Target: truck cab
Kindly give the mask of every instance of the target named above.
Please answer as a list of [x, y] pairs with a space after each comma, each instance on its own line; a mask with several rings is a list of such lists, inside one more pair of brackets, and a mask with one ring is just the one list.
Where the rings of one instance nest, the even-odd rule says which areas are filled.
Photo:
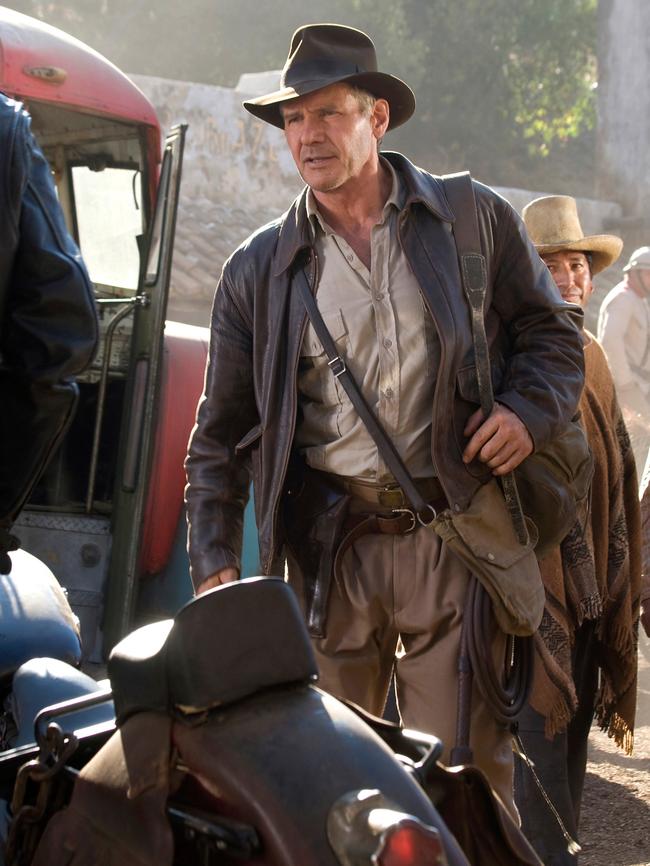
[[[0, 6], [0, 90], [25, 103], [32, 117], [32, 130], [49, 161], [68, 228], [77, 241], [93, 281], [100, 323], [100, 345], [93, 363], [78, 380], [80, 399], [74, 422], [14, 527], [23, 547], [46, 562], [62, 584], [80, 621], [86, 657], [97, 662], [136, 622], [168, 614], [192, 594], [187, 565], [184, 559], [183, 460], [203, 381], [208, 329], [165, 322], [185, 129], [183, 125], [173, 128], [163, 143], [154, 106], [125, 74], [88, 46], [50, 25]], [[150, 579], [175, 565], [178, 573], [167, 581], [164, 602]]]

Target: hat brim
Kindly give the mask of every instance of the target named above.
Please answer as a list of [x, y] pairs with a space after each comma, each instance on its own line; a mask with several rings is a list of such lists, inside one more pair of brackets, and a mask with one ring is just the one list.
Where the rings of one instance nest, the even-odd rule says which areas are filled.
[[592, 276], [604, 270], [615, 262], [620, 256], [623, 246], [623, 242], [619, 237], [608, 235], [596, 235], [584, 237], [578, 240], [548, 244], [534, 244], [540, 256], [556, 252], [569, 251], [588, 253], [592, 255], [592, 265], [591, 270]]
[[337, 83], [345, 83], [365, 89], [377, 98], [387, 99], [390, 109], [389, 130], [396, 128], [406, 122], [415, 111], [415, 97], [410, 87], [400, 79], [387, 73], [375, 72], [367, 72], [334, 79], [315, 79], [293, 87], [286, 87], [274, 92], [243, 102], [244, 108], [258, 118], [279, 128], [284, 130], [284, 122], [280, 106], [287, 102]]
[[633, 263], [629, 263], [622, 269], [624, 273], [629, 272], [633, 270], [650, 270], [650, 262], [646, 263], [642, 262], [637, 262]]

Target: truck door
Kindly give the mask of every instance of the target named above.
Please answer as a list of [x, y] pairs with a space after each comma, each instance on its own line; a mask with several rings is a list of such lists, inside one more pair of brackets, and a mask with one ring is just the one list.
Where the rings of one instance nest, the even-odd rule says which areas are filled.
[[[186, 125], [179, 125], [172, 129], [165, 143], [155, 210], [144, 245], [144, 252], [135, 303], [133, 342], [125, 405], [129, 414], [122, 426], [121, 442], [117, 443], [119, 475], [114, 493], [112, 540], [113, 547], [105, 594], [104, 639], [105, 650], [111, 647], [130, 627], [134, 606], [143, 528], [143, 521], [155, 432], [160, 385], [165, 317], [168, 297]], [[107, 345], [104, 351], [109, 356], [111, 347]]]

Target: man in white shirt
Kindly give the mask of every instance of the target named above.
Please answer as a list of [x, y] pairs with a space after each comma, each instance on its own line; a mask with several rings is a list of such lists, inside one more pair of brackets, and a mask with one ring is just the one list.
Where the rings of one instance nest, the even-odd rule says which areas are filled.
[[625, 278], [609, 292], [601, 305], [598, 323], [598, 339], [605, 350], [615, 383], [620, 404], [625, 414], [637, 459], [637, 469], [641, 472], [648, 446], [648, 425], [650, 421], [650, 310], [646, 301], [650, 293], [650, 247], [645, 246], [635, 250], [624, 270]]

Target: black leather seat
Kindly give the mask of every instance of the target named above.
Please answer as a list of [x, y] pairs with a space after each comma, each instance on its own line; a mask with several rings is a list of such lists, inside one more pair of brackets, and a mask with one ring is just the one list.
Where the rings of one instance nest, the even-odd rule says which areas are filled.
[[281, 579], [256, 577], [243, 580], [214, 589], [192, 600], [179, 611], [174, 620], [166, 620], [143, 627], [130, 634], [114, 647], [109, 659], [108, 673], [113, 691], [118, 726], [134, 712], [148, 710], [167, 712], [174, 710], [189, 714], [228, 704], [266, 688], [282, 684], [314, 682], [317, 678], [317, 667], [306, 628], [294, 593]]

